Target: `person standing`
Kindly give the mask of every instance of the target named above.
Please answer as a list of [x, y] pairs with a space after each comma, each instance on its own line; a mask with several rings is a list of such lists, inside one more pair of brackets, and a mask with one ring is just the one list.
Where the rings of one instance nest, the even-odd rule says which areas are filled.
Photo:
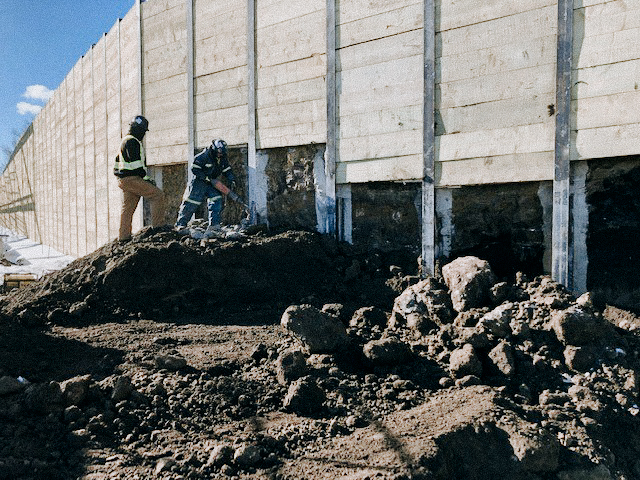
[[220, 175], [224, 175], [233, 190], [235, 186], [235, 177], [229, 164], [227, 146], [226, 141], [219, 139], [214, 139], [209, 147], [194, 157], [192, 168], [193, 176], [185, 192], [175, 227], [179, 231], [186, 233], [187, 224], [201, 203], [207, 198], [208, 216], [208, 226], [204, 236], [210, 237], [220, 230], [223, 193], [214, 187], [213, 183]]
[[114, 173], [118, 180], [118, 185], [123, 193], [118, 240], [123, 241], [131, 238], [133, 216], [141, 197], [148, 199], [151, 203], [152, 227], [158, 227], [166, 224], [165, 217], [166, 210], [164, 193], [153, 182], [147, 175], [147, 169], [145, 153], [142, 141], [149, 125], [148, 121], [143, 115], [138, 115], [130, 122], [128, 134], [123, 138], [118, 155], [115, 160]]

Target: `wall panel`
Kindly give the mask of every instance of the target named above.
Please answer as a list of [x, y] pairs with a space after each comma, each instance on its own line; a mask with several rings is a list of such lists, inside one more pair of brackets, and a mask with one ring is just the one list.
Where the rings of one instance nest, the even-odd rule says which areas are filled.
[[232, 145], [248, 143], [248, 81], [247, 58], [247, 2], [242, 0], [228, 0], [219, 3], [208, 0], [194, 0], [194, 113], [195, 145], [201, 147], [208, 145], [213, 138], [222, 138]]
[[574, 16], [574, 60], [572, 99], [572, 111], [573, 137], [571, 159], [575, 160], [640, 154], [638, 135], [640, 120], [637, 107], [640, 101], [640, 41], [640, 0], [617, 0], [608, 2], [591, 2], [576, 9]]
[[[249, 142], [249, 122], [248, 5], [246, 0], [193, 0], [193, 45], [188, 45], [186, 0], [149, 0], [135, 5], [75, 65], [32, 124], [32, 131], [0, 178], [0, 202], [7, 205], [26, 192], [32, 195], [34, 209], [21, 205], [0, 215], [0, 224], [28, 231], [30, 236], [73, 256], [83, 255], [118, 235], [120, 192], [112, 172], [113, 162], [131, 119], [141, 112], [149, 118], [150, 130], [145, 141], [150, 166], [187, 162], [188, 124], [193, 123], [196, 146], [205, 146], [216, 136], [238, 146]], [[556, 0], [509, 1], [505, 0], [436, 0], [435, 53], [436, 186], [442, 186], [551, 180], [554, 174], [556, 52], [558, 7]], [[423, 173], [424, 35], [423, 26], [424, 2], [415, 0], [378, 1], [356, 0], [336, 3], [337, 183], [421, 180]], [[640, 88], [640, 0], [575, 0], [571, 119], [571, 159], [576, 160], [640, 153]], [[266, 149], [327, 142], [327, 5], [325, 0], [256, 0], [256, 70], [257, 148]], [[194, 119], [188, 118], [188, 78], [194, 74]], [[134, 231], [142, 227], [141, 208], [134, 219]], [[193, 72], [186, 72], [191, 46], [193, 50]]]
[[113, 167], [121, 142], [121, 124], [123, 120], [121, 113], [121, 80], [120, 57], [120, 21], [117, 21], [106, 37], [106, 77], [107, 89], [106, 93], [107, 135], [107, 153], [106, 164], [107, 192], [109, 205], [107, 222], [109, 239], [117, 238], [119, 222], [121, 193], [118, 187], [116, 178], [113, 174]]
[[[339, 120], [338, 124], [337, 159], [338, 182], [346, 181], [353, 182], [392, 180], [418, 179], [422, 177], [423, 125], [422, 105], [423, 101], [423, 58], [422, 3], [408, 0], [400, 2], [382, 4], [365, 2], [344, 3], [339, 5], [337, 32], [338, 43], [336, 57]], [[389, 29], [384, 27], [385, 23], [394, 25]], [[366, 162], [372, 162], [371, 168], [366, 167]]]
[[[314, 0], [306, 2], [295, 1], [292, 5], [269, 1], [258, 2], [256, 9], [256, 61], [258, 66], [256, 74], [257, 128], [258, 148], [264, 148], [326, 142], [326, 86], [322, 80], [326, 74], [326, 7], [324, 1]], [[285, 65], [287, 70], [297, 70], [297, 76], [275, 75], [276, 67]], [[308, 70], [304, 68], [311, 60], [320, 68]]]
[[185, 1], [170, 0], [159, 2], [146, 2], [142, 4], [143, 66], [143, 87], [144, 113], [150, 123], [150, 129], [145, 138], [145, 143], [148, 155], [147, 161], [148, 165], [158, 165], [184, 162], [186, 158], [187, 134], [187, 92], [186, 59], [187, 50], [186, 11]]

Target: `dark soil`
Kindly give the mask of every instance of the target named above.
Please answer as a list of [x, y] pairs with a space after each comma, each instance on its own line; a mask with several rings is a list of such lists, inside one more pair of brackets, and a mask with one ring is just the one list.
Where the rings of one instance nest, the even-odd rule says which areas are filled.
[[[624, 310], [583, 306], [608, 327], [582, 347], [592, 353], [586, 368], [567, 365], [566, 348], [549, 327], [555, 313], [577, 305], [575, 298], [547, 278], [518, 279], [489, 304], [421, 332], [402, 325], [392, 328], [368, 322], [359, 309], [369, 306], [391, 318], [396, 297], [420, 280], [415, 274], [416, 263], [399, 252], [364, 253], [315, 233], [289, 231], [275, 236], [259, 231], [223, 240], [198, 241], [169, 231], [144, 230], [130, 242], [112, 243], [29, 286], [0, 297], [0, 479], [144, 479], [148, 478], [365, 479], [640, 479], [638, 412], [639, 318]], [[312, 410], [286, 404], [294, 381], [280, 379], [282, 354], [299, 347], [299, 341], [279, 324], [288, 305], [311, 304], [343, 321], [350, 341], [341, 351], [304, 355], [305, 377], [319, 390], [322, 404]], [[462, 339], [494, 306], [512, 304], [512, 332]], [[375, 363], [363, 356], [363, 345], [389, 337], [408, 347], [409, 356], [397, 362]], [[449, 366], [453, 352], [470, 340], [483, 363], [480, 375], [454, 376]], [[488, 365], [488, 351], [501, 342], [513, 352], [515, 373], [502, 374]]]

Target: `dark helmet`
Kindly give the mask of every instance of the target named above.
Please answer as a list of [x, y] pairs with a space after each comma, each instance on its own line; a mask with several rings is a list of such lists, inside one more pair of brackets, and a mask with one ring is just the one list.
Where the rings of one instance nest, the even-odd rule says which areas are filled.
[[149, 122], [148, 121], [145, 117], [141, 115], [138, 115], [134, 117], [130, 123], [130, 130], [136, 130], [141, 132], [142, 133], [148, 131]]
[[224, 140], [218, 139], [213, 139], [210, 147], [212, 151], [213, 152], [215, 153], [219, 156], [227, 156], [227, 144]]

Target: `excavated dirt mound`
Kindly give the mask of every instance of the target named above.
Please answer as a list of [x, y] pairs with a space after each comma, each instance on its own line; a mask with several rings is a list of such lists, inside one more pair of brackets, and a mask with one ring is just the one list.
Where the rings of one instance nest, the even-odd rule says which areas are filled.
[[[439, 277], [422, 281], [410, 271], [417, 264], [394, 252], [364, 254], [316, 234], [293, 231], [271, 236], [261, 233], [201, 242], [166, 231], [146, 230], [127, 243], [112, 243], [29, 286], [0, 299], [0, 479], [179, 479], [224, 478], [279, 479], [450, 479], [587, 480], [640, 478], [638, 413], [640, 320], [631, 313], [609, 307], [602, 312], [584, 298], [577, 299], [546, 277], [497, 283], [483, 304], [458, 313], [452, 310], [448, 291]], [[345, 338], [340, 348], [331, 352], [309, 353], [309, 344], [279, 324], [285, 308], [290, 316], [301, 312], [344, 325]]]
[[49, 275], [40, 283], [9, 293], [4, 302], [3, 311], [9, 316], [27, 324], [49, 323], [58, 324], [108, 320], [138, 316], [157, 319], [188, 315], [219, 316], [218, 320], [250, 310], [277, 311], [277, 319], [286, 306], [303, 300], [318, 302], [338, 301], [342, 302], [367, 301], [385, 305], [392, 301], [394, 291], [385, 284], [389, 271], [381, 272], [382, 262], [379, 256], [366, 258], [326, 237], [306, 232], [287, 232], [277, 235], [236, 235], [233, 240], [219, 239], [201, 241], [169, 231], [146, 230], [134, 237], [132, 242], [113, 242], [72, 263], [64, 269]]

